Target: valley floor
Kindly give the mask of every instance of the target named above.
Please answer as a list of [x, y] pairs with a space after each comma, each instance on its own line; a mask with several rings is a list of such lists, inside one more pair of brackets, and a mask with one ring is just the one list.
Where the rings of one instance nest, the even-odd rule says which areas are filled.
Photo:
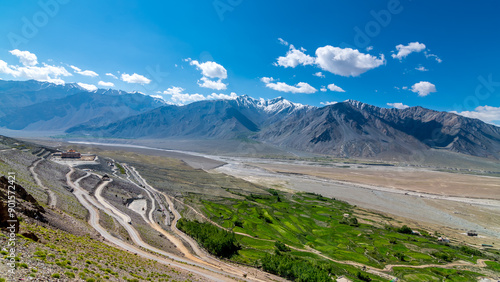
[[[342, 168], [336, 167], [327, 167], [317, 164], [308, 164], [247, 158], [221, 158], [228, 164], [215, 170], [221, 172], [272, 188], [317, 193], [343, 200], [360, 207], [388, 214], [392, 217], [398, 217], [407, 222], [447, 229], [447, 235], [461, 241], [466, 241], [477, 245], [495, 243], [500, 244], [500, 202], [497, 198], [500, 193], [500, 178], [430, 171], [422, 169], [385, 167], [358, 168], [358, 166]], [[468, 230], [475, 230], [479, 232], [479, 238], [472, 238], [465, 235]], [[453, 183], [460, 183], [463, 193], [453, 189]], [[403, 184], [405, 178], [408, 179], [406, 188]]]
[[[500, 177], [483, 176], [436, 171], [423, 168], [392, 166], [384, 166], [359, 163], [347, 164], [260, 158], [221, 156], [209, 154], [155, 148], [125, 144], [108, 144], [84, 142], [78, 142], [78, 145], [86, 145], [107, 150], [125, 150], [148, 155], [158, 155], [180, 159], [193, 167], [220, 172], [271, 188], [316, 193], [343, 200], [360, 207], [384, 213], [396, 218], [419, 225], [446, 230], [446, 235], [459, 241], [464, 241], [476, 245], [496, 243], [500, 245]], [[480, 236], [473, 238], [463, 235], [469, 230], [477, 230]]]

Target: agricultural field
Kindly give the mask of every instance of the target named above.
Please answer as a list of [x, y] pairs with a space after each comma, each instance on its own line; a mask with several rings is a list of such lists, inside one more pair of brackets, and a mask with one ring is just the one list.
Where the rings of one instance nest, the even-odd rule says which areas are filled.
[[[337, 271], [344, 275], [355, 277], [357, 269], [351, 265], [360, 264], [380, 269], [390, 265], [407, 266], [432, 265], [443, 265], [443, 268], [437, 267], [420, 269], [400, 267], [393, 270], [392, 275], [411, 281], [423, 280], [424, 276], [432, 280], [454, 277], [451, 281], [466, 281], [482, 275], [476, 272], [445, 269], [446, 265], [455, 262], [475, 264], [478, 259], [494, 258], [492, 254], [487, 254], [464, 245], [454, 245], [438, 243], [435, 235], [419, 229], [420, 235], [411, 234], [413, 230], [406, 226], [401, 227], [401, 223], [392, 220], [393, 225], [379, 226], [376, 222], [388, 221], [387, 217], [372, 213], [369, 219], [361, 218], [357, 208], [344, 202], [309, 193], [301, 193], [291, 194], [270, 189], [267, 195], [250, 194], [246, 195], [227, 189], [240, 198], [206, 199], [194, 200], [209, 219], [222, 227], [235, 232], [241, 245], [241, 250], [231, 259], [238, 262], [259, 266], [275, 249], [276, 242], [280, 242], [290, 247], [288, 254], [307, 261], [319, 261], [336, 266]], [[348, 265], [343, 265], [338, 262], [353, 262]], [[499, 267], [493, 261], [490, 268]], [[373, 276], [371, 279], [381, 279]], [[381, 220], [375, 221], [376, 216]]]

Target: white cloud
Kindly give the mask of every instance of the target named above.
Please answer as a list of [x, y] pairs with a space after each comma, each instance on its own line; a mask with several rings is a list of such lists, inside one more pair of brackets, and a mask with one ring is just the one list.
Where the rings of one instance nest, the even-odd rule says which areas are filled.
[[424, 97], [430, 94], [431, 93], [435, 93], [436, 91], [436, 89], [435, 85], [429, 82], [425, 81], [421, 81], [421, 82], [415, 84], [411, 87], [410, 91], [415, 92], [413, 93], [418, 93], [419, 96]]
[[61, 85], [65, 83], [61, 77], [72, 76], [64, 67], [49, 65], [43, 63], [43, 67], [35, 66], [21, 66], [9, 65], [4, 61], [0, 60], [0, 72], [5, 74], [10, 75], [15, 78], [21, 78], [32, 79], [40, 81], [44, 81]]
[[484, 105], [486, 106], [479, 106], [473, 111], [464, 111], [460, 112], [452, 111], [452, 113], [458, 114], [467, 117], [472, 118], [476, 118], [481, 120], [484, 122], [493, 124], [498, 125], [500, 125], [500, 107], [495, 107]]
[[201, 87], [217, 90], [226, 90], [227, 88], [227, 84], [223, 83], [219, 78], [217, 81], [211, 80], [210, 79], [206, 77], [202, 77], [201, 79], [202, 83], [201, 84], [199, 80], [197, 84]]
[[84, 76], [92, 77], [96, 77], [99, 76], [96, 72], [89, 70], [82, 71], [81, 69], [72, 65], [69, 66], [74, 70], [74, 72]]
[[289, 45], [289, 43], [281, 38], [278, 38], [278, 40], [280, 43], [281, 44], [287, 46]]
[[152, 81], [144, 76], [135, 73], [131, 75], [125, 73], [121, 75], [121, 80], [128, 83], [148, 84]]
[[217, 63], [212, 61], [208, 61], [203, 63], [200, 63], [196, 60], [187, 59], [190, 61], [190, 65], [193, 65], [197, 67], [197, 69], [201, 70], [204, 77], [213, 78], [226, 79], [227, 77], [227, 70], [221, 65]]
[[269, 77], [264, 77], [260, 80], [265, 83], [267, 87], [277, 91], [293, 93], [300, 93], [311, 94], [317, 92], [317, 89], [316, 89], [307, 83], [303, 82], [300, 82], [293, 86], [287, 84], [282, 82], [279, 82], [273, 83], [274, 79]]
[[27, 51], [20, 51], [16, 49], [9, 52], [14, 56], [18, 57], [22, 66], [18, 65], [10, 65], [4, 61], [0, 59], [0, 72], [11, 76], [15, 78], [21, 78], [32, 79], [40, 81], [44, 81], [57, 84], [63, 84], [66, 82], [60, 77], [73, 76], [63, 67], [59, 66], [49, 65], [45, 63], [42, 63], [42, 66], [38, 66], [37, 67], [38, 63], [36, 55]]
[[294, 68], [300, 65], [316, 65], [322, 69], [341, 76], [358, 76], [367, 71], [385, 64], [385, 59], [383, 54], [378, 57], [362, 53], [355, 49], [334, 47], [329, 45], [322, 47], [316, 49], [316, 57], [308, 55], [303, 52], [307, 51], [303, 48], [297, 49], [290, 43], [289, 50], [285, 56], [278, 57], [277, 62], [273, 63], [276, 66], [289, 67]]
[[35, 66], [38, 64], [37, 57], [36, 55], [28, 51], [21, 51], [17, 49], [9, 51], [11, 54], [19, 58], [20, 63], [24, 65], [25, 66]]
[[301, 48], [301, 50], [295, 49], [294, 45], [290, 45], [290, 48], [285, 57], [282, 56], [278, 57], [277, 62], [273, 64], [276, 66], [281, 66], [287, 68], [289, 67], [294, 68], [299, 65], [312, 65], [315, 63], [315, 59], [312, 57], [304, 53], [305, 49]]
[[232, 91], [230, 95], [223, 94], [219, 94], [213, 93], [207, 97], [210, 99], [223, 100], [233, 100], [237, 98], [239, 96], [235, 93], [233, 92]]
[[99, 81], [98, 84], [99, 86], [108, 87], [113, 87], [115, 86], [114, 83], [110, 82]]
[[442, 61], [442, 59], [440, 59], [437, 55], [428, 53], [429, 52], [425, 52], [426, 59], [427, 58], [433, 58], [439, 63], [443, 62]]
[[344, 90], [338, 86], [332, 83], [333, 84], [330, 84], [327, 86], [330, 91], [337, 92], [345, 92], [345, 90]]
[[325, 78], [325, 75], [321, 72], [317, 72], [312, 75], [322, 78]]
[[325, 86], [321, 86], [320, 91], [323, 92], [327, 92], [328, 90]]
[[397, 54], [392, 54], [393, 58], [401, 60], [406, 57], [410, 54], [414, 52], [420, 52], [426, 49], [426, 48], [425, 44], [417, 42], [412, 42], [407, 45], [404, 45], [400, 44], [396, 46], [396, 48], [398, 52]]
[[329, 45], [327, 46], [318, 48], [316, 51], [316, 63], [322, 69], [341, 76], [358, 76], [367, 71], [378, 67], [386, 63], [383, 55], [380, 55], [380, 58], [368, 54], [364, 54], [355, 49], [334, 47]]
[[405, 109], [410, 107], [407, 105], [402, 104], [404, 103], [387, 103], [387, 105], [397, 109]]
[[429, 70], [424, 67], [425, 66], [420, 66], [414, 69], [416, 69], [416, 70], [424, 72]]
[[325, 106], [337, 104], [339, 102], [334, 101], [330, 102], [331, 101], [328, 101], [324, 102], [320, 102], [321, 105], [325, 105]]
[[269, 77], [263, 77], [262, 76], [261, 81], [267, 84], [275, 80], [273, 79], [275, 78]]
[[366, 49], [367, 53], [368, 52], [374, 49], [374, 47], [372, 46], [368, 46]]
[[82, 83], [77, 83], [79, 86], [89, 91], [94, 91], [98, 89], [95, 85]]
[[106, 75], [116, 79], [118, 79], [118, 77], [111, 73], [106, 73]]
[[169, 95], [171, 100], [175, 103], [178, 104], [182, 104], [204, 100], [206, 100], [206, 97], [200, 94], [193, 94], [181, 93], [185, 90], [181, 87], [174, 87], [176, 86], [169, 88], [162, 93], [165, 95]]

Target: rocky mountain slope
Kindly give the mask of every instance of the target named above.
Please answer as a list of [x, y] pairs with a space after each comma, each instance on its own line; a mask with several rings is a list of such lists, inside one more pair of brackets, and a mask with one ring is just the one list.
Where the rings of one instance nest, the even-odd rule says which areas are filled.
[[253, 99], [247, 96], [241, 96], [236, 99], [229, 100], [202, 101], [183, 106], [169, 105], [101, 127], [96, 128], [84, 126], [70, 128], [67, 132], [111, 137], [126, 138], [194, 138], [228, 139], [251, 135], [258, 132], [263, 128], [271, 125], [291, 115], [304, 113], [313, 109], [313, 107], [292, 103], [282, 98], [265, 101]]
[[10, 129], [19, 130], [63, 130], [77, 125], [84, 124], [91, 126], [100, 126], [134, 115], [145, 112], [164, 105], [164, 101], [138, 93], [128, 93], [121, 91], [99, 89], [91, 92], [75, 84], [58, 85], [35, 81], [0, 81], [0, 118], [0, 126]]
[[402, 110], [381, 108], [351, 100], [320, 108], [311, 107], [292, 103], [282, 98], [266, 101], [253, 99], [247, 96], [241, 96], [234, 100], [202, 101], [183, 106], [165, 106], [146, 113], [124, 119], [102, 127], [78, 127], [68, 130], [69, 133], [91, 135], [99, 137], [136, 138], [154, 139], [165, 138], [200, 139], [234, 139], [242, 136], [252, 138], [256, 141], [273, 144], [277, 146], [316, 153], [329, 154], [341, 157], [392, 157], [400, 155], [408, 155], [433, 148], [481, 157], [496, 159], [500, 158], [500, 128], [480, 121], [445, 112], [440, 112], [418, 107], [414, 107]]
[[292, 116], [258, 133], [256, 139], [297, 149], [346, 157], [373, 157], [385, 154], [397, 155], [410, 153], [431, 148], [444, 149], [455, 152], [482, 157], [499, 159], [500, 155], [500, 128], [475, 119], [466, 118], [455, 114], [430, 110], [420, 107], [412, 107], [404, 110], [380, 108], [356, 101], [349, 100], [342, 103], [316, 109], [300, 116]]

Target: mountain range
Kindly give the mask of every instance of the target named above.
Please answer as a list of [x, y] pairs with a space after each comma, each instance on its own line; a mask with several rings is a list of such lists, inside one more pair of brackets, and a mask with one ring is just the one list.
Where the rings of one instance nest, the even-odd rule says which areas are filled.
[[94, 91], [89, 91], [76, 84], [57, 85], [52, 83], [33, 81], [0, 81], [0, 127], [16, 130], [41, 130], [62, 131], [75, 126], [83, 124], [90, 126], [103, 125], [165, 105], [163, 100], [139, 93], [128, 93], [123, 91], [98, 89]]
[[33, 81], [21, 82], [0, 81], [0, 98], [7, 101], [0, 106], [0, 126], [11, 129], [24, 130], [58, 129], [75, 136], [82, 136], [147, 139], [223, 140], [243, 138], [296, 150], [345, 157], [364, 157], [368, 158], [384, 156], [409, 155], [417, 151], [438, 149], [491, 159], [500, 159], [500, 128], [481, 121], [446, 112], [440, 112], [419, 107], [412, 107], [405, 109], [386, 109], [351, 100], [323, 107], [316, 107], [293, 103], [281, 97], [272, 100], [254, 99], [248, 96], [239, 96], [235, 99], [198, 101], [187, 105], [168, 105], [163, 101], [143, 94], [101, 89], [90, 92], [74, 84], [61, 86]]

